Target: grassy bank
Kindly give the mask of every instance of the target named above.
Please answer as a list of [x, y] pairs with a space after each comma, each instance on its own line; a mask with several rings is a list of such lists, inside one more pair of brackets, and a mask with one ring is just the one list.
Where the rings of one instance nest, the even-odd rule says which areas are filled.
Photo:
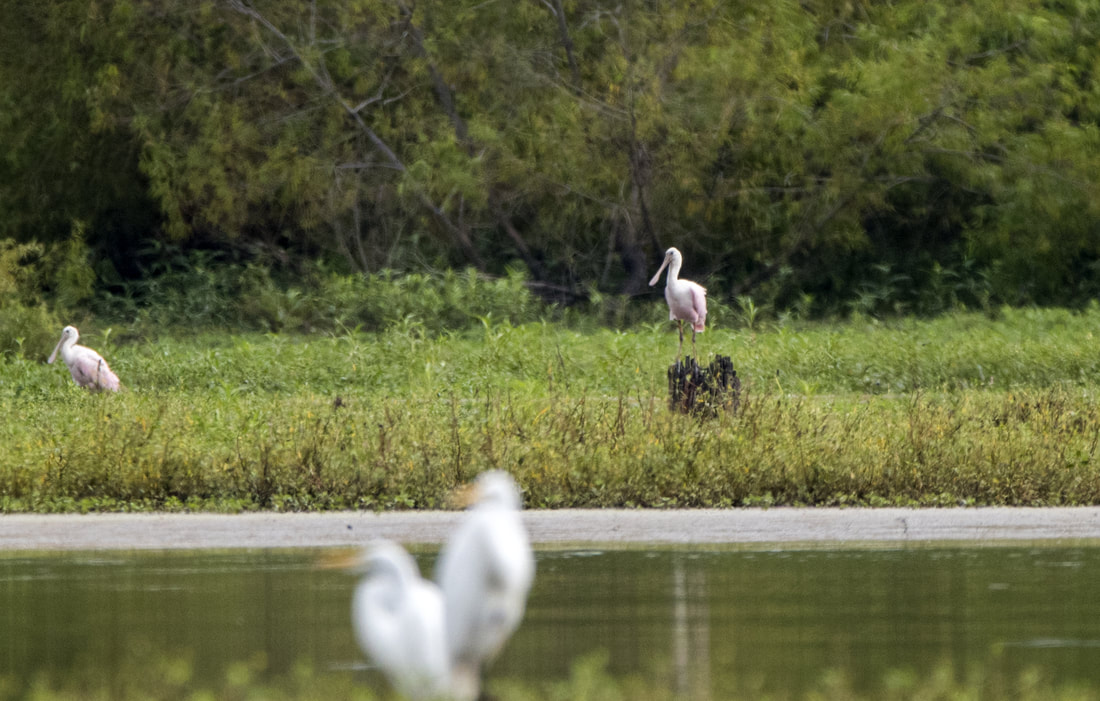
[[51, 347], [23, 348], [0, 359], [0, 510], [9, 511], [238, 509], [433, 508], [444, 506], [449, 490], [482, 470], [500, 466], [520, 477], [529, 507], [610, 506], [682, 507], [799, 504], [1100, 504], [1100, 470], [1095, 456], [1100, 435], [1100, 352], [1093, 337], [1100, 311], [1004, 310], [996, 319], [970, 314], [887, 323], [859, 320], [829, 325], [775, 325], [753, 331], [711, 328], [699, 338], [701, 355], [729, 354], [745, 383], [740, 412], [704, 422], [672, 414], [666, 408], [665, 370], [675, 354], [676, 334], [665, 322], [623, 331], [579, 331], [549, 322], [514, 326], [487, 318], [477, 330], [430, 335], [417, 325], [396, 323], [380, 334], [272, 335], [210, 332], [149, 337], [86, 325], [82, 341], [106, 355], [128, 390], [113, 396], [93, 396], [75, 387], [64, 368], [43, 363]]

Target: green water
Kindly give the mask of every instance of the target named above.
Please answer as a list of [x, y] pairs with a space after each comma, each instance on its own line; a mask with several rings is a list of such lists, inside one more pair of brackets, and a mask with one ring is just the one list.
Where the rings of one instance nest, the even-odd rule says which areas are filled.
[[[945, 661], [961, 672], [976, 664], [1008, 674], [1036, 666], [1055, 679], [1100, 684], [1100, 547], [1014, 548], [998, 547], [900, 550], [778, 551], [544, 551], [537, 553], [537, 574], [524, 623], [492, 670], [493, 677], [536, 680], [563, 678], [574, 660], [594, 650], [607, 650], [612, 674], [637, 674], [694, 698], [719, 697], [745, 688], [794, 695], [817, 682], [827, 670], [843, 670], [857, 687], [878, 683], [889, 670], [904, 669], [923, 675]], [[7, 694], [15, 698], [38, 673], [61, 676], [82, 668], [117, 669], [134, 650], [186, 656], [193, 661], [196, 682], [224, 674], [228, 664], [262, 655], [273, 675], [304, 659], [326, 674], [356, 675], [365, 685], [382, 683], [364, 667], [347, 620], [354, 579], [341, 572], [315, 568], [320, 551], [207, 551], [149, 553], [0, 554], [0, 677], [12, 680]], [[430, 573], [433, 553], [418, 553], [422, 569]]]

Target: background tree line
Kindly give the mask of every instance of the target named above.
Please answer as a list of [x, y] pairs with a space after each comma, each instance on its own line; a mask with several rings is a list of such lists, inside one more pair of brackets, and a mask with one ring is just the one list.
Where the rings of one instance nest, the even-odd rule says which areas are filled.
[[1000, 303], [1079, 304], [1100, 292], [1100, 89], [1100, 5], [1068, 0], [976, 0], [969, 2], [814, 0], [662, 2], [658, 0], [297, 0], [61, 0], [41, 4], [5, 0], [0, 42], [0, 230], [9, 258], [44, 256], [53, 261], [50, 294], [88, 294], [89, 280], [70, 281], [79, 246], [87, 246], [97, 286], [110, 289], [200, 260], [250, 261], [291, 271], [304, 261], [324, 260], [347, 271], [471, 269], [496, 276], [521, 263], [534, 290], [567, 302], [598, 292], [638, 295], [668, 245], [683, 249], [690, 277], [706, 284], [713, 298], [821, 313], [844, 311], [933, 313], [949, 306]]

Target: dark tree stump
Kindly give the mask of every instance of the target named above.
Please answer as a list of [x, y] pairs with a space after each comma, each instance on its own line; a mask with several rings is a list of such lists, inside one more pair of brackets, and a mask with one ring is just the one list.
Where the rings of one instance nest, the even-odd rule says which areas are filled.
[[736, 411], [739, 404], [741, 384], [729, 356], [715, 356], [708, 368], [701, 368], [693, 357], [689, 356], [682, 361], [678, 360], [668, 368], [669, 402], [670, 410], [688, 414], [706, 416], [715, 416], [722, 411]]

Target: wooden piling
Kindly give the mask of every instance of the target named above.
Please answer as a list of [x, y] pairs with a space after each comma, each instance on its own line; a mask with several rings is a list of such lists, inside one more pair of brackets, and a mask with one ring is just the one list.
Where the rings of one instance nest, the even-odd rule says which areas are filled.
[[720, 412], [738, 410], [741, 383], [728, 356], [716, 356], [706, 368], [700, 367], [694, 358], [689, 356], [682, 361], [678, 360], [668, 368], [669, 402], [669, 410], [699, 416], [715, 416]]

